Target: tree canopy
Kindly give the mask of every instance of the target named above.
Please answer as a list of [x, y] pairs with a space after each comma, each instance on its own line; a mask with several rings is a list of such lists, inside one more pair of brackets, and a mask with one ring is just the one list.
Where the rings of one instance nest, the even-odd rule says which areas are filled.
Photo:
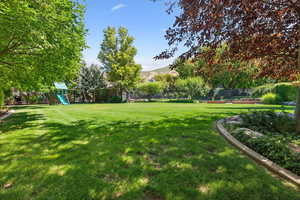
[[134, 38], [129, 36], [127, 28], [121, 27], [117, 30], [113, 27], [109, 27], [104, 30], [104, 39], [101, 44], [101, 48], [99, 53], [98, 58], [103, 65], [104, 69], [107, 74], [108, 81], [110, 81], [117, 88], [122, 92], [123, 91], [127, 92], [136, 85], [140, 78], [141, 65], [135, 63], [134, 57], [135, 57], [137, 53], [137, 49], [133, 46]]
[[47, 85], [52, 85], [54, 81], [60, 81], [69, 79], [75, 75], [80, 67], [81, 52], [85, 47], [85, 32], [83, 20], [84, 8], [79, 2], [72, 0], [41, 0], [37, 1], [27, 0], [11, 0], [0, 2], [0, 23], [2, 28], [0, 30], [0, 87], [11, 87], [31, 89], [35, 89]]
[[[270, 76], [274, 78], [287, 77], [290, 79], [296, 79], [299, 73], [300, 57], [300, 51], [298, 51], [300, 38], [300, 0], [242, 0], [238, 1], [232, 0], [178, 0], [173, 2], [168, 10], [170, 14], [179, 7], [181, 11], [174, 22], [173, 26], [168, 29], [165, 36], [169, 43], [170, 48], [160, 54], [157, 58], [167, 58], [173, 56], [179, 44], [183, 43], [189, 50], [181, 56], [184, 57], [192, 57], [200, 54], [209, 60], [215, 52], [213, 50], [223, 42], [225, 41], [230, 45], [230, 50], [226, 56], [237, 59], [248, 60], [255, 58], [260, 59], [265, 63], [264, 68], [261, 72], [260, 76]], [[212, 51], [204, 53], [198, 48], [202, 46], [207, 46], [212, 47]]]

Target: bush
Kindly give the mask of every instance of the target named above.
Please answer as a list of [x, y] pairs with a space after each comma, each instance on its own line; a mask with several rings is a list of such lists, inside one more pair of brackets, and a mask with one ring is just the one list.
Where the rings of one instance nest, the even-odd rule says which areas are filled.
[[260, 98], [262, 98], [262, 102], [265, 104], [278, 104], [282, 103], [282, 100], [280, 96], [276, 94], [272, 93], [268, 93], [264, 95]]
[[174, 103], [194, 103], [194, 101], [189, 99], [172, 99], [167, 102]]
[[112, 96], [109, 100], [110, 103], [122, 103], [122, 98], [118, 96]]
[[142, 83], [138, 85], [137, 89], [138, 93], [142, 96], [144, 96], [149, 99], [149, 100], [155, 96], [160, 95], [162, 94], [165, 87], [165, 84], [162, 82], [148, 82], [146, 83]]
[[191, 99], [198, 97], [204, 97], [208, 94], [210, 89], [207, 85], [203, 80], [202, 78], [198, 77], [194, 77], [192, 78], [182, 79], [178, 79], [175, 84], [175, 86], [178, 92], [183, 96], [187, 97]]
[[279, 83], [281, 84], [276, 84], [275, 91], [276, 95], [277, 93], [283, 101], [296, 101], [297, 97], [297, 87], [295, 86], [290, 83]]
[[[299, 154], [293, 151], [289, 148], [289, 144], [300, 137], [295, 131], [296, 121], [287, 114], [289, 113], [277, 113], [273, 111], [257, 111], [249, 114], [245, 114], [241, 115], [242, 120], [242, 124], [237, 126], [241, 128], [246, 128], [263, 133], [263, 137], [253, 138], [249, 136], [238, 131], [233, 131], [231, 132], [233, 136], [246, 145], [257, 152], [283, 167], [290, 170], [300, 176]], [[238, 127], [232, 127], [228, 127], [232, 130], [236, 130], [234, 129]]]
[[260, 97], [266, 94], [271, 93], [277, 94], [281, 99], [283, 101], [295, 101], [297, 97], [297, 87], [295, 86], [291, 83], [286, 83], [282, 82], [284, 83], [268, 84], [254, 88], [252, 91], [252, 96], [255, 97]]
[[262, 137], [254, 139], [249, 137], [242, 134], [237, 134], [233, 133], [233, 136], [243, 143], [245, 144], [252, 149], [276, 163], [285, 168], [289, 170], [290, 170], [298, 175], [300, 175], [300, 168], [298, 156], [299, 155], [295, 155], [288, 147], [287, 141], [282, 137], [279, 136], [275, 137]]
[[260, 132], [261, 132], [268, 135], [270, 133], [274, 134], [279, 133], [283, 135], [290, 135], [290, 134], [295, 132], [296, 122], [293, 118], [292, 118], [286, 113], [279, 114], [273, 111], [256, 111], [249, 114], [245, 114], [241, 115], [241, 116], [243, 123], [243, 127]]

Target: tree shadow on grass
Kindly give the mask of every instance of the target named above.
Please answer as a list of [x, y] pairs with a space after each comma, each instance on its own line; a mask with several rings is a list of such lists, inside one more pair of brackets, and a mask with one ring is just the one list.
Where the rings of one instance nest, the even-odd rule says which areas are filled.
[[187, 118], [166, 118], [155, 121], [117, 121], [100, 123], [94, 120], [82, 120], [69, 124], [54, 122], [45, 122], [41, 128], [46, 133], [33, 135], [24, 135], [18, 141], [18, 149], [2, 149], [6, 153], [0, 159], [1, 166], [0, 175], [0, 184], [13, 183], [12, 187], [8, 189], [0, 188], [0, 199], [143, 199], [220, 199], [224, 200], [253, 199], [299, 199], [300, 195], [277, 180], [267, 174], [263, 168], [259, 167], [229, 146], [223, 138], [213, 130], [213, 122], [219, 118], [220, 112], [208, 116], [203, 114]]
[[11, 109], [16, 110], [37, 110], [50, 108], [48, 106], [48, 104], [44, 104], [40, 105], [36, 104], [38, 105], [16, 105], [10, 106]]
[[18, 112], [20, 113], [15, 113], [1, 122], [0, 120], [0, 135], [4, 133], [6, 133], [10, 131], [20, 130], [33, 127], [37, 125], [36, 124], [35, 121], [44, 119], [44, 116], [40, 114], [34, 114], [27, 112]]

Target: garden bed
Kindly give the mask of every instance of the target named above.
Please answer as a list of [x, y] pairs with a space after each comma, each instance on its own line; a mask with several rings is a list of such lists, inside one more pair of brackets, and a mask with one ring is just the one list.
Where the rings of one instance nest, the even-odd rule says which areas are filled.
[[205, 103], [215, 103], [222, 104], [226, 103], [239, 104], [258, 104], [262, 102], [258, 99], [252, 99], [247, 98], [247, 99], [231, 100], [210, 100]]
[[257, 161], [283, 177], [295, 183], [300, 187], [300, 135], [295, 132], [295, 121], [292, 114], [284, 113], [276, 113], [272, 111], [262, 111], [260, 112], [254, 112], [250, 114], [245, 114], [225, 119], [218, 122], [217, 127], [221, 134], [234, 145]]

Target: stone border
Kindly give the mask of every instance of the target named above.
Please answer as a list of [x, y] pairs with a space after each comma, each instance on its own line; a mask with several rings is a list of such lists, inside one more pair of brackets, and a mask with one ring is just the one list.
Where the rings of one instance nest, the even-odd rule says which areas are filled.
[[0, 117], [0, 123], [2, 119], [3, 121], [5, 119], [15, 112], [14, 110], [10, 110], [12, 111], [8, 111], [7, 113]]
[[289, 181], [293, 182], [295, 184], [299, 187], [300, 187], [300, 177], [297, 175], [288, 170], [281, 167], [265, 157], [259, 154], [240, 142], [236, 139], [224, 128], [223, 123], [227, 119], [221, 119], [216, 122], [216, 127], [220, 134], [225, 137], [226, 140], [229, 141], [232, 145], [236, 147], [250, 157], [260, 164], [266, 167], [270, 170]]

